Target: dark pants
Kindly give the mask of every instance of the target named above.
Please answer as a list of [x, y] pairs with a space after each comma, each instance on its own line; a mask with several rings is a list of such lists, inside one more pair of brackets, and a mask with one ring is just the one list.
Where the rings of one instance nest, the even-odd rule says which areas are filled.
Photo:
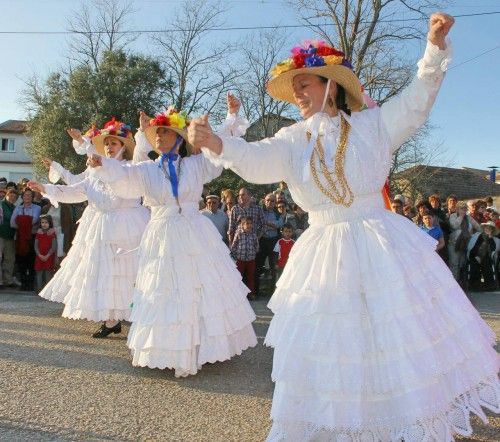
[[[491, 290], [495, 288], [493, 262], [490, 257], [485, 257], [480, 264], [474, 257], [470, 261], [470, 268], [469, 283], [471, 289], [478, 289]], [[481, 274], [484, 281], [484, 286], [481, 285]]]
[[268, 259], [269, 263], [271, 278], [271, 285], [274, 290], [276, 282], [276, 270], [277, 254], [273, 251], [276, 243], [279, 238], [277, 236], [273, 238], [268, 238], [262, 237], [259, 241], [259, 251], [256, 257], [255, 285], [255, 291], [257, 296], [259, 294], [260, 284], [259, 277], [263, 271], [266, 258]]
[[248, 288], [250, 290], [250, 294], [253, 295], [255, 294], [255, 288], [254, 284], [255, 276], [255, 260], [247, 261], [237, 260], [236, 263], [238, 270], [242, 276], [243, 282]]
[[[492, 238], [487, 238], [483, 235], [481, 235], [469, 254], [470, 266], [469, 284], [471, 289], [479, 289], [490, 290], [495, 288], [494, 267], [494, 263], [491, 255], [496, 246]], [[481, 275], [484, 281], [484, 286], [481, 286]], [[477, 260], [476, 257], [480, 259], [480, 264]]]
[[44, 287], [50, 280], [53, 276], [54, 272], [52, 270], [44, 269], [45, 270], [40, 270], [36, 271], [37, 291], [41, 291]]
[[16, 258], [17, 263], [20, 274], [22, 289], [27, 290], [33, 290], [34, 288], [35, 273], [34, 268], [35, 255], [34, 246], [33, 242], [31, 242], [29, 250], [27, 254], [23, 256], [17, 255]]

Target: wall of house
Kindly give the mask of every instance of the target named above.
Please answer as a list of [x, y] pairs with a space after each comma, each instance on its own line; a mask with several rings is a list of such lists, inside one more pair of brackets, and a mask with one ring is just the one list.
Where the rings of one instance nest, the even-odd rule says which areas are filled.
[[[1, 142], [0, 147], [0, 177], [4, 177], [8, 180], [17, 182], [22, 178], [33, 178], [33, 171], [30, 158], [25, 149], [28, 139], [24, 134], [12, 133], [0, 131], [0, 138]], [[1, 149], [2, 146], [8, 150]]]

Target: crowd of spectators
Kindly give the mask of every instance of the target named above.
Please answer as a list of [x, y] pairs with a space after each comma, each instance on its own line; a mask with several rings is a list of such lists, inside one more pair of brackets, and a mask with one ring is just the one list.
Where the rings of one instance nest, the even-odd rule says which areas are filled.
[[228, 246], [246, 285], [250, 288], [249, 299], [255, 299], [261, 292], [261, 282], [264, 278], [268, 279], [270, 287], [274, 287], [287, 261], [290, 250], [296, 240], [308, 226], [308, 215], [292, 201], [286, 183], [281, 182], [276, 190], [267, 194], [262, 198], [256, 198], [247, 188], [242, 188], [236, 193], [229, 189], [223, 190], [219, 196], [207, 193], [202, 202], [200, 212], [213, 222], [223, 240]]
[[76, 231], [76, 223], [83, 211], [84, 205], [70, 205], [62, 204], [56, 208], [39, 193], [27, 188], [28, 179], [25, 178], [16, 183], [1, 177], [0, 182], [0, 258], [1, 265], [0, 278], [0, 289], [7, 287], [19, 288], [27, 291], [41, 290], [58, 266], [58, 261], [69, 248]]
[[[281, 182], [276, 190], [261, 198], [254, 196], [247, 188], [242, 188], [236, 193], [229, 189], [223, 190], [219, 196], [204, 189], [204, 197], [199, 211], [212, 221], [222, 240], [226, 243], [249, 290], [249, 299], [255, 299], [260, 293], [261, 280], [267, 277], [273, 289], [285, 265], [294, 242], [308, 227], [308, 214], [293, 202], [286, 183]], [[70, 246], [76, 230], [77, 222], [83, 211], [85, 205], [60, 204], [57, 208], [39, 194], [26, 187], [28, 178], [15, 183], [0, 177], [0, 256], [1, 260], [0, 287], [19, 287], [25, 290], [40, 290], [57, 268], [58, 263]], [[455, 195], [450, 195], [444, 202], [435, 194], [414, 203], [408, 196], [396, 195], [391, 201], [391, 211], [408, 219], [436, 240], [436, 251], [447, 264], [456, 280], [464, 289], [477, 290], [493, 290], [498, 288], [500, 260], [500, 224], [499, 213], [491, 198], [467, 201], [459, 201]], [[46, 221], [44, 227], [40, 225], [40, 218]], [[41, 273], [35, 282], [36, 269]]]
[[475, 200], [461, 201], [454, 195], [449, 195], [445, 201], [441, 201], [440, 197], [434, 194], [413, 204], [411, 199], [398, 194], [391, 202], [391, 211], [409, 219], [437, 240], [436, 251], [447, 264], [456, 280], [464, 289], [473, 290], [493, 290], [498, 289], [498, 285], [500, 261], [500, 226], [499, 213], [491, 197]]
[[[248, 189], [242, 188], [236, 193], [228, 189], [222, 191], [220, 196], [211, 194], [206, 196], [202, 213], [212, 220], [224, 241], [229, 247], [246, 284], [251, 292], [248, 298], [253, 299], [259, 295], [261, 281], [265, 275], [273, 288], [285, 265], [294, 242], [308, 226], [308, 214], [293, 202], [285, 182], [281, 182], [276, 190], [260, 198], [252, 195]], [[436, 251], [448, 266], [459, 284], [466, 290], [493, 290], [498, 288], [500, 257], [500, 223], [498, 211], [491, 197], [479, 200], [461, 201], [454, 195], [449, 195], [444, 202], [438, 195], [434, 194], [415, 203], [408, 197], [397, 195], [391, 200], [391, 211], [410, 220], [436, 240]], [[243, 219], [247, 230], [244, 234]]]

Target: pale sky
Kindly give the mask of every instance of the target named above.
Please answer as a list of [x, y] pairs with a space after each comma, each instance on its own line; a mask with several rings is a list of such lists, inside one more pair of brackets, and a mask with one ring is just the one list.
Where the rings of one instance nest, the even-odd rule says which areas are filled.
[[[452, 68], [447, 75], [431, 116], [431, 123], [438, 128], [432, 132], [431, 142], [442, 143], [447, 153], [441, 164], [456, 167], [465, 166], [479, 168], [495, 165], [500, 166], [500, 90], [497, 83], [500, 76], [500, 15], [458, 18], [451, 34], [454, 53]], [[27, 117], [20, 102], [20, 93], [23, 88], [23, 80], [35, 73], [42, 76], [64, 64], [64, 56], [67, 52], [68, 35], [23, 35], [1, 34], [6, 31], [66, 31], [66, 22], [71, 10], [78, 6], [77, 2], [62, 0], [0, 0], [0, 53], [2, 60], [0, 72], [0, 122], [10, 119], [23, 119]], [[225, 2], [230, 8], [225, 19], [225, 26], [260, 26], [284, 24], [298, 24], [295, 11], [283, 0], [234, 0]], [[136, 10], [130, 24], [130, 29], [166, 28], [173, 9], [184, 3], [176, 0], [138, 0], [133, 4]], [[453, 15], [500, 11], [500, 0], [457, 0], [445, 11]], [[308, 28], [276, 30], [286, 35], [291, 47], [304, 39], [314, 37]], [[249, 31], [214, 31], [211, 37], [217, 41], [226, 40], [231, 41], [244, 37]], [[134, 45], [134, 50], [147, 52], [155, 50], [145, 34]], [[408, 44], [408, 52], [416, 55], [425, 46], [423, 42]], [[494, 50], [468, 63], [462, 63], [490, 49]], [[283, 55], [288, 56], [287, 47]]]

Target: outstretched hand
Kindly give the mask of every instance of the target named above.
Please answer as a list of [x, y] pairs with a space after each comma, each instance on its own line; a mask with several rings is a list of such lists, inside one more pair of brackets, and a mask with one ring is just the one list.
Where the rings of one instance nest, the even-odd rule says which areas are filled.
[[229, 115], [230, 114], [238, 114], [239, 110], [240, 110], [241, 104], [240, 100], [233, 95], [229, 92], [228, 92], [226, 97], [227, 101], [227, 106]]
[[45, 188], [43, 184], [34, 181], [29, 181], [27, 184], [28, 188], [36, 192], [43, 193], [45, 193]]
[[214, 134], [208, 120], [208, 115], [206, 114], [201, 117], [192, 120], [188, 127], [188, 140], [195, 150], [199, 151], [202, 147], [206, 147], [219, 155], [222, 150], [222, 143], [219, 137]]
[[80, 130], [73, 128], [69, 128], [71, 129], [67, 129], [67, 132], [71, 138], [81, 144], [84, 141], [81, 133]]
[[432, 14], [429, 21], [429, 30], [427, 38], [432, 43], [437, 46], [442, 50], [446, 49], [445, 39], [455, 21], [455, 19], [451, 16], [442, 12], [438, 12]]
[[139, 123], [139, 128], [142, 132], [143, 131], [149, 126], [149, 123], [151, 119], [145, 112], [141, 110], [140, 112]]
[[88, 167], [95, 168], [101, 166], [102, 166], [102, 158], [101, 156], [96, 154], [91, 154], [93, 155], [88, 156], [87, 163], [86, 163]]
[[48, 170], [50, 169], [52, 162], [52, 160], [48, 158], [44, 158], [43, 160], [42, 158], [42, 163], [46, 168]]

